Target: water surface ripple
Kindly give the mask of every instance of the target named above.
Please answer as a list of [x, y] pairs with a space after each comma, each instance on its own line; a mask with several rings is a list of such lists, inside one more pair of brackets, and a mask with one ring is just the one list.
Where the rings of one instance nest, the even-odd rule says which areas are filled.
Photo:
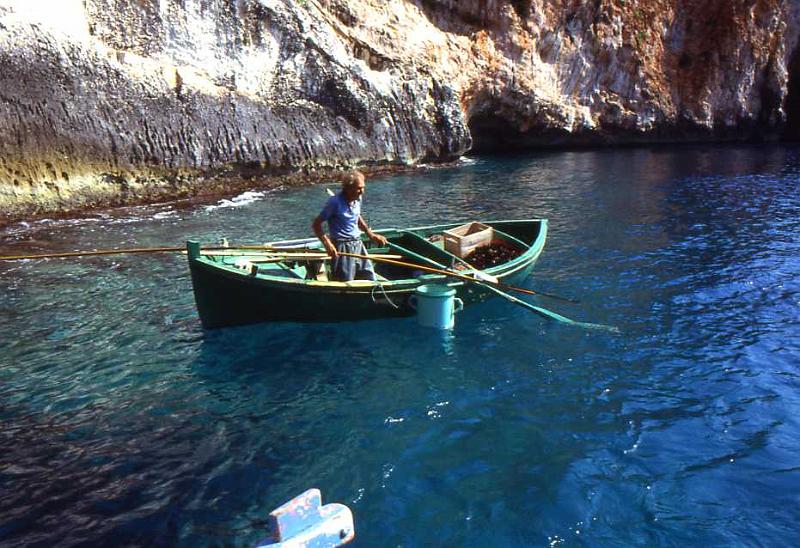
[[[561, 152], [470, 160], [459, 166], [371, 180], [364, 207], [373, 226], [405, 226], [482, 218], [549, 217], [552, 231], [529, 287], [581, 298], [581, 306], [536, 301], [576, 319], [618, 325], [623, 335], [583, 331], [547, 322], [501, 299], [472, 307], [460, 314], [452, 334], [418, 328], [413, 319], [336, 324], [274, 324], [205, 332], [198, 326], [185, 259], [177, 254], [0, 263], [0, 545], [251, 545], [264, 536], [268, 511], [309, 487], [321, 487], [325, 500], [343, 502], [354, 510], [359, 546], [788, 545], [800, 536], [800, 216], [800, 148], [744, 146]], [[0, 234], [2, 253], [64, 251], [105, 247], [179, 245], [188, 238], [251, 243], [306, 234], [325, 194], [318, 186], [244, 195], [238, 199], [185, 209], [165, 205], [94, 214], [80, 220], [21, 223]]]

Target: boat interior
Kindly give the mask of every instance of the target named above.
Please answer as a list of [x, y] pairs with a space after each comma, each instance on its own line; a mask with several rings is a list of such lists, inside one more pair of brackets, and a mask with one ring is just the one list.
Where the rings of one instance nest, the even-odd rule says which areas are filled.
[[[496, 223], [469, 223], [465, 225], [442, 226], [408, 230], [392, 229], [376, 231], [388, 239], [388, 245], [380, 246], [370, 241], [365, 241], [369, 256], [440, 269], [453, 269], [466, 271], [477, 269], [489, 272], [523, 254], [537, 240], [540, 224], [529, 221], [503, 221]], [[336, 284], [344, 282], [330, 282], [330, 263], [319, 241], [315, 239], [291, 240], [272, 243], [273, 249], [269, 252], [231, 248], [230, 251], [203, 252], [203, 256], [223, 265], [255, 275], [284, 278], [288, 280]], [[429, 273], [415, 267], [374, 260], [373, 265], [379, 282], [414, 279]], [[493, 246], [506, 252], [499, 257], [493, 257], [495, 264], [472, 264], [470, 253], [483, 246]], [[472, 224], [480, 225], [470, 246], [464, 246], [470, 235], [453, 239], [453, 229], [464, 229]], [[284, 253], [276, 253], [273, 247], [285, 247], [288, 251]], [[346, 284], [372, 283], [357, 280]]]

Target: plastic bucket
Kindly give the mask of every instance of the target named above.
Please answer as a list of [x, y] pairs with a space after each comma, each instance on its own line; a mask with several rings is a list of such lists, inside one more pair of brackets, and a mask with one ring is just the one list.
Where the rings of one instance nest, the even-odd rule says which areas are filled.
[[441, 329], [453, 329], [455, 312], [463, 310], [463, 301], [455, 296], [456, 290], [448, 286], [433, 284], [419, 286], [409, 300], [409, 305], [417, 311], [418, 323], [423, 326]]

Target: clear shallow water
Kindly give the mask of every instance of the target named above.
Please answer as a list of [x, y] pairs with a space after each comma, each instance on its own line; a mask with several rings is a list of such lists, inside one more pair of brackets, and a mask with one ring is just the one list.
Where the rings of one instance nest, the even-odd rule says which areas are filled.
[[[683, 148], [545, 153], [528, 157], [471, 160], [458, 167], [371, 180], [364, 207], [373, 226], [404, 226], [481, 218], [548, 217], [551, 233], [529, 287], [581, 298], [580, 307], [540, 299], [537, 303], [577, 319], [618, 325], [623, 335], [587, 332], [545, 321], [501, 299], [467, 308], [449, 335], [422, 329], [412, 319], [320, 325], [271, 324], [203, 333], [196, 317], [185, 258], [177, 254], [0, 263], [0, 544], [251, 545], [263, 536], [269, 510], [313, 485], [322, 488], [324, 501], [344, 502], [354, 511], [359, 546], [431, 546], [791, 544], [800, 533], [800, 149], [789, 147], [687, 147]], [[75, 221], [49, 221], [9, 227], [0, 237], [3, 253], [182, 244], [188, 238], [250, 243], [305, 235], [325, 196], [320, 186], [250, 194], [233, 200], [181, 210], [166, 206], [132, 209]]]

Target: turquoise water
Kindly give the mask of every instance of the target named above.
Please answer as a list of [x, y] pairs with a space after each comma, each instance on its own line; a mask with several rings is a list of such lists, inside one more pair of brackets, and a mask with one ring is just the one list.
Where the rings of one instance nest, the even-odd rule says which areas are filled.
[[[264, 536], [267, 512], [310, 486], [320, 487], [325, 502], [344, 502], [354, 511], [358, 546], [790, 545], [800, 536], [800, 151], [792, 147], [684, 147], [547, 153], [469, 160], [456, 167], [370, 180], [364, 209], [374, 227], [407, 226], [470, 219], [548, 217], [552, 231], [528, 287], [582, 299], [579, 306], [540, 299], [531, 301], [576, 319], [617, 325], [622, 335], [586, 331], [548, 322], [502, 299], [466, 308], [448, 335], [420, 327], [412, 319], [338, 324], [268, 324], [203, 333], [196, 316], [185, 258], [175, 254], [0, 263], [0, 545], [251, 545]], [[180, 208], [170, 205], [123, 210], [72, 221], [47, 221], [9, 227], [0, 236], [3, 253], [64, 251], [91, 248], [181, 245], [186, 238], [251, 243], [310, 234], [310, 223], [326, 196], [321, 186], [243, 195], [234, 201]]]

